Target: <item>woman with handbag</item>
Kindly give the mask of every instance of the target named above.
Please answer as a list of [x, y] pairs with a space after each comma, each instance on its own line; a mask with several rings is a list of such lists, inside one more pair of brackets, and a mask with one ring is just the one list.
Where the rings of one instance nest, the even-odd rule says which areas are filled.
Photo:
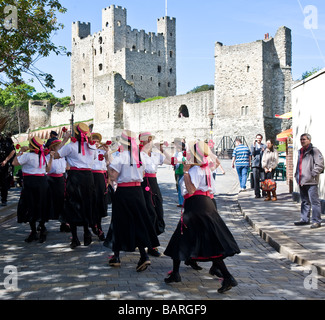
[[[262, 189], [267, 192], [267, 197], [263, 200], [267, 201], [271, 201], [271, 193], [272, 191], [272, 201], [276, 201], [277, 200], [276, 191], [276, 183], [273, 179], [276, 166], [277, 167], [279, 159], [278, 157], [278, 153], [274, 146], [274, 142], [270, 139], [265, 143], [267, 147], [263, 154], [262, 161], [262, 167], [265, 172], [265, 178], [264, 185], [262, 181]], [[271, 180], [270, 183], [266, 183], [265, 184], [266, 180]], [[267, 188], [264, 186], [268, 185], [268, 187]]]

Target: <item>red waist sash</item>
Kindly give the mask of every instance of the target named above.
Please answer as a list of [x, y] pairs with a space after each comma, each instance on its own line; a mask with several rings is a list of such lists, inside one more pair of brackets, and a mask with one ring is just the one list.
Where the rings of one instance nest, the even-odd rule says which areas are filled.
[[45, 176], [45, 174], [33, 174], [23, 173], [23, 175], [24, 177], [29, 176]]
[[188, 194], [184, 195], [184, 198], [185, 200], [193, 196], [200, 195], [202, 195], [210, 197], [212, 200], [214, 196], [210, 191], [203, 192], [205, 191], [197, 190], [192, 194]]
[[49, 175], [47, 176], [54, 177], [63, 177], [63, 173], [60, 174], [50, 173], [46, 175]]
[[156, 178], [156, 173], [145, 173], [145, 177]]
[[107, 172], [106, 170], [92, 170], [93, 173], [103, 173], [103, 174]]
[[141, 182], [129, 182], [125, 183], [118, 183], [118, 187], [130, 187], [141, 186]]
[[70, 167], [70, 170], [77, 171], [91, 171], [91, 169], [89, 168], [84, 168]]

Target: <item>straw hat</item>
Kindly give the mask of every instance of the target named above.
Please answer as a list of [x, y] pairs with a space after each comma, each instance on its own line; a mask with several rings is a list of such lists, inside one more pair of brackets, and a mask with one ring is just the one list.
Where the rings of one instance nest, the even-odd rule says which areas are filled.
[[85, 134], [89, 137], [90, 137], [90, 129], [88, 125], [84, 123], [76, 123], [78, 124], [74, 124], [74, 130], [75, 134], [80, 135], [80, 133], [84, 133]]
[[29, 139], [30, 149], [36, 149], [41, 150], [39, 149], [43, 146], [44, 142], [43, 140], [36, 136], [34, 137]]
[[102, 140], [102, 135], [99, 133], [91, 133], [91, 139], [94, 140], [98, 140], [99, 142], [99, 144]]
[[139, 138], [140, 142], [144, 141], [148, 141], [149, 137], [152, 137], [152, 140], [156, 139], [154, 138], [156, 137], [149, 132], [142, 132], [139, 134]]
[[194, 162], [192, 163], [195, 164], [199, 165], [203, 164], [203, 158], [208, 156], [210, 152], [210, 148], [209, 148], [208, 144], [203, 141], [192, 141], [190, 142], [189, 143], [189, 148], [190, 156], [187, 158], [190, 158], [190, 162]]
[[130, 130], [123, 130], [121, 134], [120, 144], [121, 143], [125, 144], [123, 145], [130, 146], [131, 144], [131, 139], [137, 139], [137, 135], [133, 132]]
[[49, 142], [48, 144], [48, 148], [52, 148], [57, 145], [61, 144], [62, 141], [58, 139], [54, 138], [55, 139], [50, 139], [52, 140], [47, 142]]

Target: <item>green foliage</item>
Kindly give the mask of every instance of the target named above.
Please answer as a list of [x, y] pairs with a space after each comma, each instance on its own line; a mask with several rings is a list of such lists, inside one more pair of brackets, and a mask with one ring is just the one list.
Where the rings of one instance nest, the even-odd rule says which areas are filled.
[[[60, 4], [58, 0], [1, 0], [0, 5], [0, 75], [0, 86], [7, 86], [11, 84], [19, 85], [23, 84], [23, 74], [27, 74], [37, 78], [38, 81], [45, 87], [53, 89], [55, 88], [53, 76], [36, 68], [35, 64], [40, 58], [47, 57], [53, 52], [58, 55], [71, 55], [65, 47], [55, 45], [52, 41], [53, 33], [65, 27], [57, 21], [56, 13], [65, 13], [66, 9]], [[8, 25], [8, 20], [13, 23]]]
[[322, 69], [319, 67], [315, 68], [314, 67], [311, 71], [307, 71], [302, 74], [302, 80], [303, 80], [318, 72], [318, 71]]
[[157, 100], [165, 98], [166, 97], [158, 96], [156, 97], [154, 97], [146, 99], [141, 101], [140, 103], [143, 103]]
[[214, 90], [214, 85], [203, 84], [205, 85], [198, 86], [192, 89], [191, 91], [187, 92], [188, 93], [196, 93], [204, 91]]

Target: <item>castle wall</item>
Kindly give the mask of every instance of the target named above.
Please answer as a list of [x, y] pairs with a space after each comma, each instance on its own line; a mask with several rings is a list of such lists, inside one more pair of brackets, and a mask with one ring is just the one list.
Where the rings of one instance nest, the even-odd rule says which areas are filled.
[[51, 105], [49, 101], [47, 100], [40, 100], [36, 101], [32, 100], [29, 100], [29, 117], [30, 129], [33, 130], [37, 128], [50, 126], [51, 121]]
[[[214, 104], [214, 95], [213, 91], [206, 91], [204, 92], [175, 96], [149, 102], [136, 104], [124, 103], [124, 127], [136, 132], [145, 131], [149, 131], [155, 135], [157, 140], [165, 140], [171, 142], [176, 137], [185, 137], [187, 141], [198, 139], [209, 139], [210, 127], [210, 121], [208, 114]], [[188, 110], [189, 117], [179, 117], [182, 106]]]

